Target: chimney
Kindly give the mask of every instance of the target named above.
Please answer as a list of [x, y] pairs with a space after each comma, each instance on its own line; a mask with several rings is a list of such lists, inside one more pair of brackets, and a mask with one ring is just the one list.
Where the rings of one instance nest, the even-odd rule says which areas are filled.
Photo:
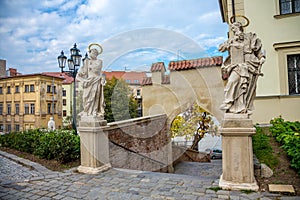
[[163, 80], [166, 70], [165, 66], [163, 62], [159, 62], [157, 63], [153, 63], [151, 67], [152, 77], [152, 83], [155, 84], [161, 84]]
[[8, 72], [8, 76], [12, 77], [17, 76], [17, 69], [13, 68], [9, 68]]
[[4, 60], [0, 59], [0, 77], [6, 77], [6, 60]]

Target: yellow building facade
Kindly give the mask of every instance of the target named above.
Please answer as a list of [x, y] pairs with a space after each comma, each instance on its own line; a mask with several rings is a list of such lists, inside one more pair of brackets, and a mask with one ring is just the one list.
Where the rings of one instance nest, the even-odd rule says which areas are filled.
[[[52, 76], [65, 79], [62, 82], [62, 115], [63, 127], [70, 127], [72, 122], [72, 111], [73, 103], [74, 81], [73, 77], [68, 73], [64, 72], [44, 72], [41, 74], [45, 75]], [[77, 92], [77, 87], [76, 90]]]
[[0, 132], [24, 131], [25, 130], [37, 128], [47, 128], [50, 117], [53, 117], [56, 124], [56, 128], [62, 127], [62, 84], [63, 78], [39, 74], [30, 74], [28, 75], [19, 75], [17, 76], [0, 78]]
[[[234, 20], [241, 21], [244, 25], [247, 21], [238, 15], [246, 16], [249, 20], [249, 25], [245, 28], [245, 32], [255, 32], [262, 41], [263, 47], [266, 52], [266, 61], [262, 67], [263, 76], [258, 79], [256, 98], [254, 102], [255, 110], [252, 118], [255, 123], [268, 123], [274, 117], [281, 115], [284, 119], [292, 121], [300, 121], [300, 5], [296, 3], [296, 0], [282, 0], [219, 0], [220, 8], [223, 21], [229, 24]], [[238, 16], [234, 19], [233, 15]]]

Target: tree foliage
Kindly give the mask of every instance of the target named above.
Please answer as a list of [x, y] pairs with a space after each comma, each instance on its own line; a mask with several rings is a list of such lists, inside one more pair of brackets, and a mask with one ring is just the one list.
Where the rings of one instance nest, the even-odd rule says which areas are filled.
[[111, 122], [123, 120], [133, 118], [137, 116], [137, 103], [134, 97], [130, 88], [124, 80], [119, 80], [114, 77], [112, 79], [107, 81], [106, 85], [104, 87], [105, 109], [105, 114], [104, 118], [109, 122]]
[[172, 138], [179, 136], [185, 136], [188, 140], [193, 138], [194, 140], [192, 147], [196, 149], [197, 149], [198, 143], [204, 136], [204, 135], [208, 130], [206, 129], [210, 128], [208, 127], [215, 128], [212, 119], [211, 115], [206, 111], [195, 103], [188, 110], [180, 115], [176, 116], [171, 125], [170, 132]]

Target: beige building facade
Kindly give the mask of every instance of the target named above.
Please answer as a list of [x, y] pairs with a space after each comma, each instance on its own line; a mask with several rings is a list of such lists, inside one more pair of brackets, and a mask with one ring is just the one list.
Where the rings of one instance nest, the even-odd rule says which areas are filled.
[[220, 121], [223, 119], [224, 113], [219, 108], [224, 98], [224, 84], [221, 75], [221, 71], [220, 67], [222, 63], [222, 57], [212, 57], [210, 58], [202, 58], [190, 60], [171, 61], [168, 66], [170, 73], [166, 75], [166, 69], [163, 62], [153, 63], [151, 67], [151, 72], [152, 76], [148, 77], [143, 80], [143, 112], [144, 116], [160, 114], [167, 114], [169, 125], [177, 115], [184, 112], [195, 103], [213, 115]]
[[[300, 5], [294, 0], [287, 1], [283, 0], [270, 0], [266, 1], [256, 0], [219, 0], [220, 7], [223, 21], [229, 24], [234, 20], [241, 21], [244, 25], [247, 21], [238, 15], [246, 16], [249, 20], [249, 25], [245, 28], [245, 32], [255, 32], [262, 41], [263, 47], [266, 52], [266, 61], [262, 67], [263, 76], [258, 79], [256, 98], [254, 102], [255, 110], [252, 118], [254, 123], [268, 123], [274, 117], [282, 116], [286, 120], [295, 121], [300, 119]], [[236, 17], [232, 17], [234, 14]]]
[[63, 78], [61, 78], [40, 74], [30, 74], [28, 75], [21, 75], [10, 77], [0, 78], [0, 132], [24, 131], [25, 130], [37, 128], [47, 128], [50, 117], [53, 117], [56, 124], [56, 128], [60, 128], [62, 125], [62, 84]]

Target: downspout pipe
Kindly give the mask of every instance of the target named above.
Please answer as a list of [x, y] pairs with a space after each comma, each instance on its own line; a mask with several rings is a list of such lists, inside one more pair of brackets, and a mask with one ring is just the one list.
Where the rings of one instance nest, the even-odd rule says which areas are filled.
[[232, 5], [232, 10], [233, 22], [237, 21], [236, 20], [235, 15], [235, 1], [233, 0], [231, 1]]

